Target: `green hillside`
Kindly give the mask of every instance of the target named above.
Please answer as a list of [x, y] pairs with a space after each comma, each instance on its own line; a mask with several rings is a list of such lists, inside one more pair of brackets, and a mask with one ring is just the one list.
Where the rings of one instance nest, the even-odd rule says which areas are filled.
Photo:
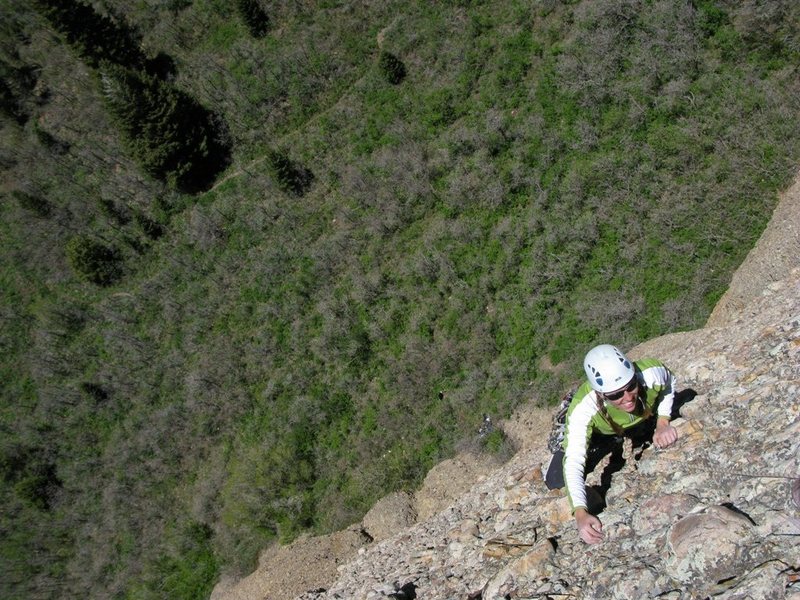
[[[504, 417], [523, 402], [550, 403], [580, 372], [580, 357], [593, 344], [605, 340], [625, 347], [663, 333], [700, 327], [767, 222], [777, 197], [800, 163], [800, 6], [796, 2], [631, 0], [378, 2], [237, 0], [2, 1], [0, 34], [0, 598], [193, 599], [207, 597], [220, 573], [251, 570], [259, 548], [306, 531], [327, 532], [359, 520], [374, 501], [392, 490], [415, 487], [431, 466], [475, 439], [483, 414]], [[482, 449], [502, 452], [501, 433]]]

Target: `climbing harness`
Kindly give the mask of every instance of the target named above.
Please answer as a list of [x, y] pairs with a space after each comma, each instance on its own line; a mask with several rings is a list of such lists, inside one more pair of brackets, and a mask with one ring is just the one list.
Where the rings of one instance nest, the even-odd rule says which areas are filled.
[[565, 435], [566, 417], [568, 411], [576, 389], [570, 389], [562, 398], [553, 417], [553, 423], [548, 441], [548, 450], [553, 454], [561, 450], [563, 441]]

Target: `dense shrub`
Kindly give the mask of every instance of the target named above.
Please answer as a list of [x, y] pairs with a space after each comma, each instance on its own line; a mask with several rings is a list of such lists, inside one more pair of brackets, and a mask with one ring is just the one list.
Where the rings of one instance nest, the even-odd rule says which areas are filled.
[[508, 437], [504, 430], [496, 428], [481, 438], [481, 448], [486, 452], [497, 457], [500, 460], [504, 461], [511, 458], [516, 450], [513, 443]]

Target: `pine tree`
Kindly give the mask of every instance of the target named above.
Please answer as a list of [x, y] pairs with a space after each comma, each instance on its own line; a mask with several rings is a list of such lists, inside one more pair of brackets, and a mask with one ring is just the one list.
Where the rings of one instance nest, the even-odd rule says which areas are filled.
[[280, 189], [287, 193], [297, 196], [303, 196], [313, 178], [311, 172], [291, 160], [285, 150], [270, 150], [266, 156], [266, 161], [268, 170]]
[[17, 201], [20, 206], [41, 218], [49, 217], [52, 211], [52, 208], [49, 202], [44, 198], [38, 195], [32, 195], [18, 190], [14, 190], [10, 193]]
[[35, 0], [37, 6], [54, 28], [64, 35], [67, 41], [90, 66], [97, 66], [101, 61], [106, 60], [130, 67], [140, 68], [145, 66], [146, 58], [141, 50], [139, 37], [134, 30], [122, 22], [116, 22], [109, 18], [98, 13], [89, 5], [71, 0]]
[[80, 275], [87, 280], [98, 285], [105, 286], [110, 285], [119, 279], [121, 275], [121, 257], [118, 250], [84, 236], [76, 236], [69, 241], [66, 248], [67, 259], [73, 269]]
[[13, 119], [20, 124], [24, 124], [29, 116], [30, 97], [37, 80], [36, 68], [25, 65], [19, 66], [11, 64], [0, 57], [0, 111]]
[[398, 84], [406, 77], [406, 69], [401, 60], [394, 55], [386, 51], [381, 51], [378, 61], [379, 68], [385, 79], [390, 83], [394, 85]]
[[229, 162], [230, 148], [220, 141], [219, 125], [213, 120], [213, 115], [189, 96], [171, 85], [145, 73], [133, 71], [110, 63], [101, 63], [100, 68], [101, 88], [109, 110], [135, 160], [152, 176], [169, 181], [182, 191], [194, 191], [205, 188]]
[[262, 37], [266, 34], [269, 28], [269, 17], [257, 0], [237, 0], [236, 7], [240, 16], [248, 28], [252, 36], [257, 38]]

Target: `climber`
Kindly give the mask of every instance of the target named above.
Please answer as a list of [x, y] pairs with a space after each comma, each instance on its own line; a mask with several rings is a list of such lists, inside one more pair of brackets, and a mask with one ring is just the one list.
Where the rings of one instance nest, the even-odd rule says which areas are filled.
[[562, 449], [553, 454], [545, 479], [549, 490], [565, 487], [581, 539], [590, 544], [598, 543], [603, 539], [602, 524], [599, 518], [590, 512], [585, 477], [614, 446], [620, 449], [624, 437], [640, 438], [652, 431], [652, 443], [657, 448], [665, 448], [677, 441], [678, 433], [670, 423], [673, 406], [675, 379], [671, 372], [658, 360], [648, 359], [632, 362], [614, 345], [604, 344], [595, 347], [588, 352], [584, 360], [584, 369], [588, 380], [575, 391], [567, 413]]

